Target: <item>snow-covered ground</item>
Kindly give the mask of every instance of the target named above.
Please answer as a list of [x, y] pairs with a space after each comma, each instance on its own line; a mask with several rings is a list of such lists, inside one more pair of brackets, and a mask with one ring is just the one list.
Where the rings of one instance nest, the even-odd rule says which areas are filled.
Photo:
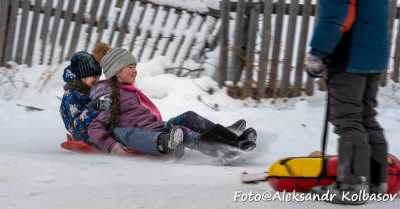
[[[7, 72], [15, 81], [15, 87], [3, 76], [0, 85], [0, 209], [75, 209], [160, 208], [164, 209], [193, 208], [289, 208], [293, 207], [308, 208], [312, 207], [335, 208], [336, 206], [321, 202], [246, 202], [233, 202], [235, 191], [260, 193], [273, 190], [265, 183], [254, 185], [244, 185], [240, 183], [240, 175], [241, 171], [259, 172], [266, 171], [271, 163], [282, 157], [305, 155], [319, 148], [324, 108], [324, 93], [318, 92], [316, 96], [290, 100], [285, 103], [278, 100], [273, 105], [269, 99], [259, 103], [249, 100], [244, 101], [234, 100], [225, 95], [224, 90], [218, 90], [211, 96], [198, 88], [216, 88], [216, 83], [208, 77], [197, 79], [181, 78], [161, 73], [166, 65], [161, 58], [148, 63], [140, 63], [137, 85], [147, 93], [160, 108], [165, 120], [188, 110], [193, 110], [221, 124], [229, 124], [241, 118], [246, 119], [259, 133], [258, 146], [256, 150], [231, 166], [221, 166], [214, 163], [212, 159], [190, 151], [180, 160], [139, 157], [125, 158], [110, 156], [98, 156], [78, 154], [62, 150], [59, 145], [65, 138], [65, 132], [58, 110], [63, 83], [61, 79], [61, 73], [66, 64], [51, 67], [39, 66], [28, 68], [21, 66], [14, 67], [13, 71], [1, 69], [2, 73]], [[382, 90], [380, 95], [379, 120], [385, 128], [391, 152], [400, 156], [400, 116], [400, 86], [391, 84]], [[392, 202], [372, 202], [359, 208], [399, 208], [400, 198]], [[335, 135], [331, 132], [328, 153], [335, 154], [336, 146]], [[217, 112], [198, 101], [199, 94], [206, 103], [218, 104], [221, 110]], [[26, 111], [22, 105], [28, 105], [46, 109], [43, 111]]]

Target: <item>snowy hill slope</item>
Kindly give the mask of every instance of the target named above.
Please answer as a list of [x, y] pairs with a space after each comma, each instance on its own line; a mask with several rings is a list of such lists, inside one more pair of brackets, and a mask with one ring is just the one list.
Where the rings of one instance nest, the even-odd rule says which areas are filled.
[[[172, 75], [161, 74], [164, 64], [162, 59], [139, 65], [138, 86], [144, 90], [160, 108], [164, 120], [189, 110], [193, 110], [221, 124], [229, 124], [243, 117], [259, 132], [258, 148], [242, 160], [231, 166], [220, 166], [215, 164], [212, 159], [191, 151], [180, 160], [141, 157], [133, 158], [121, 158], [110, 156], [93, 156], [71, 153], [60, 149], [59, 144], [64, 140], [65, 132], [58, 110], [60, 101], [57, 97], [62, 96], [62, 87], [61, 74], [66, 63], [60, 66], [26, 68], [18, 66], [13, 79], [22, 82], [16, 82], [14, 87], [9, 83], [0, 82], [0, 135], [0, 209], [81, 209], [94, 208], [98, 209], [119, 208], [208, 208], [290, 208], [294, 206], [302, 208], [318, 207], [323, 208], [334, 208], [336, 206], [320, 202], [252, 202], [242, 203], [233, 201], [235, 191], [256, 192], [273, 191], [267, 184], [249, 185], [240, 185], [239, 176], [242, 171], [258, 172], [265, 171], [270, 164], [281, 157], [306, 155], [315, 150], [319, 149], [324, 107], [324, 94], [320, 92], [315, 96], [289, 100], [286, 104], [278, 101], [273, 106], [270, 99], [257, 104], [250, 100], [242, 101], [234, 100], [226, 96], [222, 89], [210, 96], [199, 88], [216, 88], [216, 83], [206, 76], [199, 79], [179, 78]], [[380, 92], [379, 120], [386, 129], [386, 133], [390, 146], [390, 152], [400, 156], [400, 101], [400, 86], [391, 84]], [[358, 208], [398, 208], [400, 202], [399, 198], [393, 202], [373, 202]], [[336, 151], [336, 136], [331, 132], [328, 151], [333, 155]], [[199, 94], [208, 103], [219, 105], [221, 111], [217, 112], [198, 101]], [[26, 111], [24, 107], [19, 105], [27, 105], [43, 108], [45, 111]]]

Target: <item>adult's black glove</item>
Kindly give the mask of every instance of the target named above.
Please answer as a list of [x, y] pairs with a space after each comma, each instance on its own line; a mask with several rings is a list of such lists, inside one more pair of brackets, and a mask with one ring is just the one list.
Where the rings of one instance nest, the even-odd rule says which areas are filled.
[[327, 71], [327, 67], [324, 63], [322, 59], [311, 54], [308, 54], [305, 61], [305, 71], [307, 72], [310, 77], [316, 78], [320, 78], [326, 76]]

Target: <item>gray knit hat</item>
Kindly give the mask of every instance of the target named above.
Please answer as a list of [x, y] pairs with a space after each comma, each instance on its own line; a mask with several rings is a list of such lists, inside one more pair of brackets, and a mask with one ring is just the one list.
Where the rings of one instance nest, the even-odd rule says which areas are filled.
[[126, 50], [122, 48], [113, 48], [105, 54], [100, 63], [103, 69], [106, 79], [109, 79], [118, 74], [119, 71], [123, 68], [129, 65], [136, 65], [136, 61], [132, 54], [130, 53]]

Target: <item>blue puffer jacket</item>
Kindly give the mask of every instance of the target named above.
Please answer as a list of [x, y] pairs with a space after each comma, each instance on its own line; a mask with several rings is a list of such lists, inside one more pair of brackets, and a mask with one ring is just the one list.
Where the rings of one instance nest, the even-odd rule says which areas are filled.
[[[89, 96], [89, 91], [80, 91], [76, 89], [72, 88], [66, 88], [62, 100], [61, 105], [59, 110], [63, 120], [66, 129], [73, 135], [74, 139], [78, 140], [82, 140], [88, 142], [89, 137], [87, 131], [89, 125], [97, 115], [96, 111], [92, 106], [87, 106], [91, 99]], [[64, 71], [63, 78], [66, 83], [75, 81], [79, 82], [69, 68], [68, 66]]]
[[388, 0], [321, 0], [320, 7], [320, 18], [311, 42], [311, 54], [330, 61], [327, 63], [335, 67], [345, 68], [347, 72], [356, 73], [381, 73], [386, 71], [388, 66], [389, 52], [388, 16], [389, 4]]

